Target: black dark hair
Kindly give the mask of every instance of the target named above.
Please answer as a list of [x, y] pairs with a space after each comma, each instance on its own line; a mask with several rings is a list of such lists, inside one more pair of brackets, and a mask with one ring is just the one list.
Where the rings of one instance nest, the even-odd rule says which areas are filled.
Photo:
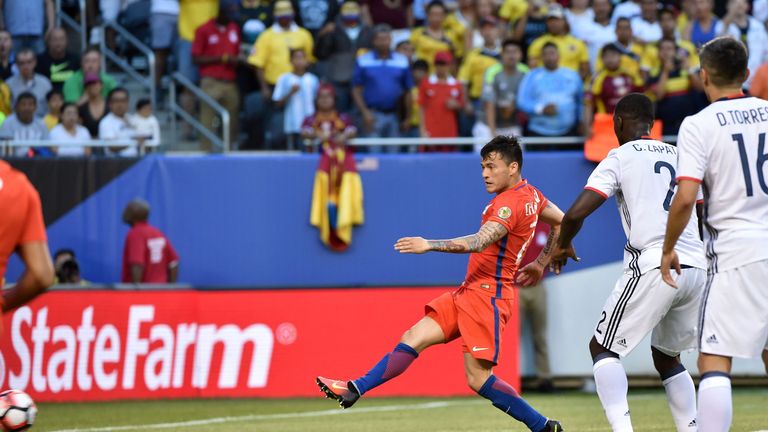
[[513, 136], [505, 136], [501, 135], [495, 137], [484, 146], [480, 152], [482, 160], [486, 160], [491, 153], [496, 153], [501, 156], [504, 161], [508, 164], [514, 162], [518, 162], [518, 169], [522, 171], [523, 159], [522, 148], [518, 138]]
[[14, 106], [18, 106], [22, 100], [29, 99], [33, 101], [36, 106], [37, 104], [37, 98], [32, 92], [26, 91], [18, 95], [18, 96], [14, 105]]
[[447, 12], [447, 9], [445, 5], [442, 1], [438, 0], [433, 0], [428, 3], [425, 9], [425, 10], [428, 14], [432, 8], [435, 7], [439, 7], [444, 11], [442, 12]]
[[620, 22], [624, 21], [631, 25], [631, 22], [629, 18], [625, 17], [621, 17], [617, 19], [616, 24], [618, 24]]
[[30, 54], [36, 59], [37, 58], [37, 54], [33, 49], [26, 47], [22, 48], [15, 53], [17, 54], [15, 54], [17, 58], [21, 55]]
[[66, 109], [70, 107], [74, 107], [78, 112], [79, 115], [79, 107], [76, 103], [70, 102], [66, 102], [62, 105], [61, 110], [62, 115]]
[[144, 107], [151, 104], [150, 100], [147, 98], [142, 98], [138, 100], [135, 106], [135, 108], [137, 111], [142, 109]]
[[713, 85], [717, 86], [740, 85], [744, 82], [746, 76], [748, 60], [748, 55], [747, 50], [743, 43], [730, 37], [719, 37], [707, 43], [701, 48], [700, 55], [700, 59], [701, 67], [706, 70], [709, 77]]
[[412, 70], [423, 70], [427, 71], [429, 70], [429, 66], [428, 62], [422, 59], [419, 59], [414, 62], [412, 66]]
[[61, 90], [55, 88], [51, 90], [46, 94], [46, 101], [50, 101], [51, 99], [54, 95], [58, 95], [62, 97], [63, 99], [63, 94]]
[[676, 17], [676, 15], [675, 11], [672, 7], [668, 6], [660, 8], [657, 15], [660, 20], [662, 16], [663, 15], [668, 14], [674, 16], [672, 17]]
[[622, 54], [622, 50], [615, 44], [614, 43], [610, 43], [603, 46], [600, 51], [600, 57], [604, 56], [607, 52], [614, 52], [619, 54], [620, 55]]
[[289, 51], [289, 58], [292, 60], [295, 54], [300, 53], [305, 54], [306, 57], [306, 53], [304, 49], [298, 48], [291, 48]]
[[71, 255], [74, 259], [76, 256], [75, 251], [69, 248], [61, 248], [63, 249], [58, 249], [54, 254], [54, 262], [59, 256], [64, 255]]
[[552, 47], [550, 48], [554, 48], [559, 51], [558, 47], [555, 43], [551, 42], [546, 42], [542, 47], [542, 52], [546, 49]]
[[115, 87], [115, 88], [111, 90], [108, 94], [107, 99], [107, 103], [111, 102], [114, 95], [121, 92], [130, 97], [130, 95], [127, 89], [123, 87]]
[[630, 93], [619, 100], [614, 111], [615, 115], [627, 120], [645, 124], [652, 125], [654, 121], [654, 109], [653, 102], [645, 95], [641, 93]]
[[659, 48], [662, 42], [667, 42], [672, 43], [677, 49], [677, 42], [675, 39], [671, 38], [663, 38], [658, 41], [658, 44]]
[[100, 55], [101, 55], [101, 51], [100, 51], [99, 47], [95, 46], [91, 46], [87, 48], [86, 49], [83, 53], [82, 52], [81, 58], [85, 56], [90, 53], [94, 52]]
[[510, 38], [506, 38], [502, 43], [502, 51], [508, 46], [512, 45], [516, 46], [522, 50], [522, 44]]

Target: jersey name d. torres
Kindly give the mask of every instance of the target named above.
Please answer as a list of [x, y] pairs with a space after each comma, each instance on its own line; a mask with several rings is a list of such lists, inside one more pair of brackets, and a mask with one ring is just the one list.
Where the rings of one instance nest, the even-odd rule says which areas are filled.
[[481, 225], [491, 221], [497, 222], [504, 226], [507, 231], [507, 235], [481, 252], [471, 253], [465, 279], [462, 286], [484, 292], [497, 298], [513, 298], [514, 277], [527, 248], [534, 236], [539, 216], [549, 202], [539, 190], [523, 179], [520, 183], [494, 197], [483, 211]]
[[[590, 176], [585, 189], [591, 190], [606, 198], [615, 195], [627, 241], [624, 254], [624, 271], [635, 278], [659, 266], [670, 204], [673, 198], [676, 181], [677, 150], [674, 146], [648, 138], [643, 137], [629, 142], [614, 150], [599, 164]], [[699, 235], [697, 217], [695, 211], [675, 247], [681, 264], [703, 269], [707, 268], [703, 245]]]

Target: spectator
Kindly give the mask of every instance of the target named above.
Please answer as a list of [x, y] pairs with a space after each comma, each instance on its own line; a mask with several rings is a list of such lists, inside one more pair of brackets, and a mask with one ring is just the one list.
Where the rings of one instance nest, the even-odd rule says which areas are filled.
[[529, 5], [528, 1], [522, 0], [505, 0], [501, 7], [499, 14], [503, 22], [508, 24], [508, 36], [514, 40], [521, 42], [525, 51], [535, 39], [546, 33], [546, 17], [549, 9], [547, 0], [531, 0]]
[[434, 70], [434, 61], [436, 53], [446, 51], [455, 52], [456, 48], [454, 35], [444, 29], [444, 24], [446, 17], [447, 10], [444, 4], [438, 0], [434, 0], [429, 3], [426, 10], [427, 14], [427, 22], [425, 27], [415, 28], [411, 35], [411, 42], [413, 45], [416, 59], [421, 59], [426, 61], [430, 66], [430, 70]]
[[159, 122], [156, 116], [154, 116], [151, 103], [149, 99], [144, 98], [137, 101], [135, 109], [135, 114], [131, 115], [129, 121], [138, 136], [145, 137], [147, 145], [155, 147], [161, 145], [161, 132]]
[[0, 30], [0, 78], [6, 80], [12, 76], [14, 63], [13, 52], [13, 44], [11, 34], [5, 30]]
[[662, 33], [658, 18], [659, 9], [657, 8], [658, 2], [655, 0], [640, 0], [641, 10], [641, 14], [630, 21], [634, 36], [637, 42], [641, 44], [657, 43], [662, 37]]
[[[409, 117], [404, 117], [404, 120], [408, 122], [407, 127], [403, 135], [407, 137], [414, 138], [420, 137], [420, 125], [421, 117], [420, 108], [418, 104], [419, 96], [419, 87], [422, 80], [429, 76], [429, 65], [423, 60], [416, 60], [411, 67], [414, 85], [410, 90], [412, 105], [411, 113]], [[408, 151], [412, 153], [416, 152], [417, 146], [409, 146]]]
[[[616, 38], [616, 45], [622, 52], [620, 69], [632, 75], [642, 76], [641, 69], [641, 60], [645, 55], [646, 47], [634, 42], [633, 37], [633, 33], [630, 21], [625, 18], [621, 18], [617, 21], [615, 30]], [[596, 70], [600, 70], [604, 69], [601, 58], [597, 60]]]
[[46, 35], [46, 45], [47, 49], [41, 54], [37, 58], [36, 72], [44, 76], [49, 79], [54, 89], [62, 91], [65, 81], [76, 71], [80, 61], [80, 56], [67, 52], [67, 35], [64, 29], [60, 28], [54, 28]]
[[301, 126], [301, 135], [303, 139], [317, 145], [319, 150], [323, 152], [331, 152], [336, 148], [344, 148], [348, 140], [353, 138], [356, 134], [356, 129], [351, 120], [346, 114], [340, 113], [335, 109], [335, 103], [334, 99], [335, 91], [332, 85], [327, 84], [323, 84], [319, 89], [317, 93], [317, 111], [304, 119]]
[[169, 239], [158, 229], [148, 223], [150, 208], [148, 203], [138, 198], [128, 203], [123, 213], [123, 221], [131, 227], [126, 237], [123, 256], [122, 276], [121, 280], [125, 283], [154, 283], [158, 284], [171, 283], [176, 283], [179, 269], [179, 258]]
[[151, 35], [150, 44], [155, 56], [155, 70], [156, 86], [160, 87], [161, 79], [166, 73], [166, 68], [168, 56], [172, 48], [177, 41], [178, 37], [179, 0], [151, 0], [150, 15], [150, 23]]
[[602, 47], [609, 43], [616, 41], [616, 36], [615, 27], [611, 22], [610, 18], [611, 14], [611, 5], [610, 0], [593, 0], [594, 20], [580, 30], [581, 36], [576, 36], [583, 39], [587, 46], [590, 62], [591, 70], [598, 70], [597, 65]]
[[694, 0], [695, 7], [692, 19], [688, 24], [684, 32], [683, 38], [692, 42], [698, 48], [713, 39], [719, 34], [723, 33], [723, 24], [713, 13], [714, 4], [713, 0]]
[[484, 47], [473, 50], [468, 54], [461, 67], [458, 74], [458, 79], [465, 86], [469, 101], [461, 118], [462, 132], [467, 128], [471, 134], [472, 115], [479, 121], [482, 121], [482, 102], [480, 98], [482, 93], [485, 74], [488, 68], [498, 63], [500, 58], [498, 25], [495, 19], [489, 17], [482, 20], [480, 28], [484, 41]]
[[594, 114], [613, 114], [617, 103], [624, 96], [633, 92], [643, 92], [643, 82], [640, 76], [630, 74], [620, 68], [621, 64], [622, 50], [614, 43], [603, 46], [601, 53], [603, 68], [594, 75], [585, 92], [585, 109], [583, 119], [584, 135], [590, 138]]
[[48, 92], [46, 96], [47, 112], [43, 119], [45, 125], [50, 130], [59, 123], [60, 119], [61, 111], [64, 102], [62, 92], [55, 89], [53, 89]]
[[698, 74], [690, 74], [689, 69], [689, 57], [679, 57], [678, 48], [674, 40], [664, 39], [659, 43], [659, 68], [651, 72], [648, 84], [649, 89], [656, 98], [656, 117], [662, 121], [662, 133], [667, 136], [676, 134], [684, 118], [697, 112], [694, 99], [690, 96], [693, 90], [701, 90], [702, 88]]
[[[0, 128], [0, 136], [5, 137], [9, 137], [15, 140], [34, 141], [49, 140], [49, 132], [43, 121], [35, 117], [35, 113], [37, 109], [37, 99], [35, 95], [28, 92], [19, 94], [16, 98], [14, 107], [16, 111], [5, 120]], [[35, 155], [45, 156], [52, 155], [52, 152], [43, 147], [16, 147], [14, 152], [16, 156], [37, 156]]]
[[54, 255], [54, 266], [56, 277], [54, 284], [66, 284], [87, 285], [89, 283], [81, 278], [79, 264], [76, 259], [74, 251], [70, 249], [59, 249]]
[[46, 96], [52, 88], [50, 81], [42, 75], [35, 73], [36, 57], [35, 52], [28, 48], [24, 48], [17, 53], [16, 58], [16, 63], [19, 71], [6, 81], [14, 98], [23, 93], [28, 92], [34, 94], [37, 99], [37, 109], [36, 116], [43, 117], [47, 111]]
[[[748, 14], [749, 5], [746, 0], [729, 0], [728, 5], [728, 14], [722, 19], [723, 27], [723, 33], [743, 42], [748, 49], [749, 54], [748, 61], [748, 68], [752, 71], [756, 71], [764, 62], [768, 61], [768, 32], [766, 32], [765, 24]], [[744, 84], [745, 88], [748, 89], [754, 80], [754, 77], [749, 77]]]
[[469, 50], [480, 48], [484, 45], [484, 40], [480, 31], [482, 19], [496, 19], [494, 0], [475, 0], [475, 7], [476, 11], [468, 29], [464, 33], [464, 35], [454, 33], [456, 52], [456, 57], [463, 57]]
[[[307, 30], [300, 27], [294, 22], [294, 10], [289, 0], [279, 0], [274, 3], [273, 15], [276, 22], [268, 29], [260, 35], [255, 44], [253, 52], [248, 59], [248, 63], [255, 67], [260, 90], [249, 95], [246, 99], [246, 117], [252, 126], [249, 132], [249, 141], [256, 143], [265, 143], [266, 148], [271, 148], [281, 141], [283, 125], [282, 113], [271, 102], [271, 98], [276, 82], [281, 75], [291, 71], [290, 54], [290, 49], [301, 49], [305, 51], [309, 60], [314, 61], [313, 53], [314, 43], [311, 35]], [[264, 126], [268, 126], [268, 133], [265, 138]]]
[[352, 77], [358, 52], [371, 48], [373, 36], [372, 28], [362, 24], [359, 5], [353, 1], [347, 1], [341, 7], [341, 12], [334, 26], [325, 29], [320, 32], [315, 49], [315, 54], [318, 59], [326, 61], [328, 65], [326, 77], [334, 86], [336, 97], [337, 111], [342, 112], [347, 112], [352, 108], [351, 89]]
[[299, 149], [299, 136], [301, 132], [303, 120], [313, 114], [315, 110], [315, 102], [320, 83], [317, 77], [306, 71], [309, 65], [304, 50], [291, 50], [291, 60], [293, 67], [293, 71], [282, 75], [277, 81], [272, 98], [277, 107], [284, 110], [284, 132], [286, 136], [289, 150]]
[[[680, 51], [678, 55], [682, 57], [686, 55], [689, 59], [688, 63], [692, 73], [699, 68], [699, 59], [696, 47], [690, 42], [679, 37], [677, 30], [676, 21], [673, 10], [669, 8], [664, 8], [659, 13], [659, 21], [662, 32], [662, 39], [668, 39], [675, 40]], [[659, 64], [658, 43], [646, 45], [641, 62], [641, 69], [646, 75], [652, 70], [659, 68]]]
[[[144, 144], [143, 138], [137, 138], [136, 132], [131, 123], [128, 115], [129, 99], [129, 94], [127, 90], [121, 87], [117, 87], [111, 91], [107, 98], [107, 103], [109, 111], [99, 123], [98, 130], [98, 138], [105, 141], [116, 140], [126, 140], [137, 139], [139, 146]], [[119, 145], [117, 146], [109, 147], [109, 153], [122, 156], [138, 156], [137, 146], [129, 145]]]
[[590, 70], [588, 53], [585, 44], [568, 33], [567, 27], [567, 23], [564, 18], [564, 13], [562, 7], [555, 5], [551, 5], [546, 20], [547, 33], [539, 37], [532, 43], [528, 49], [528, 64], [532, 69], [540, 65], [542, 56], [543, 46], [548, 43], [552, 43], [556, 45], [561, 54], [560, 65], [577, 72], [583, 77], [588, 76]]
[[102, 94], [105, 98], [117, 85], [115, 79], [102, 70], [101, 72], [101, 54], [97, 48], [89, 48], [83, 54], [81, 60], [81, 69], [72, 74], [65, 82], [63, 88], [64, 98], [66, 102], [74, 102], [78, 104], [84, 103], [87, 99], [85, 92], [85, 75], [97, 75], [102, 83]]
[[[269, 0], [244, 0], [241, 4], [240, 14], [242, 35], [243, 41], [251, 44], [255, 43], [258, 35], [266, 29], [273, 25], [272, 5]], [[259, 29], [255, 32], [251, 33], [249, 29]]]
[[573, 36], [579, 39], [585, 40], [588, 36], [591, 25], [595, 20], [595, 13], [588, 0], [572, 0], [570, 6], [570, 7], [564, 10], [566, 20]]
[[406, 57], [411, 64], [414, 60], [415, 51], [412, 44], [409, 40], [403, 40], [396, 44], [395, 51], [400, 54]]
[[614, 9], [612, 16], [612, 24], [615, 26], [619, 19], [624, 18], [630, 21], [635, 18], [641, 15], [642, 8], [641, 7], [641, 0], [627, 0], [629, 1], [619, 2]]
[[0, 5], [0, 28], [7, 30], [13, 38], [13, 45], [18, 49], [29, 48], [35, 53], [40, 53], [44, 51], [45, 47], [43, 39], [43, 35], [54, 27], [55, 21], [55, 8], [53, 0], [4, 0]]
[[[455, 39], [453, 43], [461, 46], [461, 53], [470, 51], [472, 46], [473, 33], [472, 28], [480, 20], [476, 20], [479, 2], [475, 0], [459, 0], [453, 4], [457, 6], [447, 16], [444, 22], [444, 29], [449, 33], [454, 35]], [[426, 20], [426, 11], [424, 19]]]
[[532, 70], [525, 76], [521, 82], [517, 98], [518, 107], [529, 116], [528, 134], [535, 136], [553, 136], [576, 135], [579, 116], [581, 108], [582, 90], [582, 82], [577, 73], [568, 68], [559, 66], [559, 54], [557, 45], [553, 43], [546, 43], [542, 50], [542, 60], [543, 66]]
[[361, 5], [361, 9], [363, 22], [370, 26], [381, 24], [387, 24], [391, 28], [397, 30], [413, 28], [414, 24], [413, 13], [413, 0], [364, 0]]
[[[369, 137], [391, 138], [400, 137], [400, 129], [407, 130], [407, 121], [400, 121], [397, 110], [401, 98], [405, 98], [405, 111], [402, 118], [409, 119], [412, 107], [412, 101], [410, 95], [410, 90], [413, 86], [412, 77], [409, 70], [409, 60], [402, 55], [391, 51], [391, 28], [387, 25], [382, 24], [374, 27], [373, 50], [358, 57], [353, 76], [353, 99], [362, 116], [362, 126], [364, 134]], [[374, 146], [368, 149], [372, 152], [378, 152], [382, 149]], [[395, 147], [391, 147], [387, 150], [396, 151]]]
[[757, 70], [754, 75], [752, 83], [749, 90], [751, 95], [768, 101], [768, 62], [761, 65]]
[[[0, 115], [2, 115], [2, 119], [11, 114], [13, 105], [12, 102], [12, 94], [10, 89], [6, 83], [0, 78]], [[0, 124], [2, 124], [1, 120]]]
[[[450, 73], [453, 57], [450, 52], [445, 51], [435, 54], [435, 73], [421, 81], [419, 88], [419, 101], [421, 116], [421, 136], [436, 138], [458, 136], [458, 129], [457, 112], [463, 108], [465, 99], [463, 87]], [[435, 148], [423, 148], [423, 150], [453, 151], [455, 147], [447, 147]]]
[[85, 86], [85, 95], [86, 101], [79, 104], [79, 116], [83, 125], [89, 132], [92, 138], [99, 138], [99, 125], [101, 121], [107, 114], [107, 106], [105, 98], [103, 95], [103, 85], [98, 74], [93, 73], [86, 75], [84, 80]]
[[[65, 103], [61, 109], [61, 122], [54, 127], [50, 132], [50, 137], [51, 141], [57, 144], [63, 144], [69, 142], [79, 142], [91, 140], [91, 135], [85, 127], [79, 124], [80, 118], [78, 107], [72, 103]], [[55, 149], [58, 156], [79, 157], [91, 155], [91, 148], [82, 146], [70, 145], [61, 145]]]
[[[536, 377], [538, 381], [537, 390], [543, 393], [551, 393], [555, 391], [551, 378], [551, 372], [548, 353], [547, 331], [548, 323], [547, 290], [543, 282], [548, 270], [544, 267], [542, 278], [536, 285], [517, 288], [521, 329], [523, 323], [529, 322], [533, 342], [534, 362]], [[521, 268], [536, 260], [546, 245], [550, 230], [550, 225], [542, 223], [536, 225], [534, 236], [521, 262]]]
[[[194, 62], [199, 68], [201, 90], [224, 107], [229, 112], [229, 137], [235, 143], [238, 137], [239, 94], [236, 83], [236, 66], [240, 63], [244, 63], [244, 59], [240, 55], [240, 30], [237, 24], [237, 15], [239, 4], [236, 0], [223, 0], [220, 4], [220, 9], [217, 17], [210, 20], [196, 29], [192, 52]], [[203, 126], [211, 130], [215, 130], [216, 112], [207, 104], [200, 104], [200, 120]], [[211, 152], [211, 142], [204, 137], [201, 141], [203, 150]]]
[[298, 12], [296, 15], [296, 24], [310, 32], [315, 40], [317, 40], [317, 36], [321, 29], [333, 29], [338, 14], [340, 2], [336, 0], [291, 0], [293, 9]]
[[510, 39], [505, 41], [502, 48], [501, 59], [502, 70], [486, 80], [482, 98], [484, 103], [485, 121], [489, 129], [489, 137], [500, 135], [518, 136], [523, 134], [517, 118], [517, 94], [525, 73], [520, 71], [518, 67], [522, 58], [522, 46]]

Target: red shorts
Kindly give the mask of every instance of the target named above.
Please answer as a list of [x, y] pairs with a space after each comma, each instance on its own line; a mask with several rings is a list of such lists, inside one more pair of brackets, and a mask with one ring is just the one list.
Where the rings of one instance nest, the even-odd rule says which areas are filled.
[[446, 343], [461, 337], [463, 352], [471, 354], [474, 358], [487, 360], [496, 365], [499, 356], [502, 332], [511, 315], [512, 300], [492, 297], [480, 292], [462, 287], [452, 292], [447, 292], [429, 302], [425, 307], [425, 314], [439, 324], [444, 334]]

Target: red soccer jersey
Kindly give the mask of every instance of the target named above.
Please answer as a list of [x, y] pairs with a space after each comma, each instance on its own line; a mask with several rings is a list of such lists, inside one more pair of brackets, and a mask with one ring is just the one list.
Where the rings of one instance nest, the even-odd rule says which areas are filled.
[[145, 222], [137, 222], [131, 229], [127, 235], [124, 248], [122, 278], [123, 283], [132, 283], [130, 265], [141, 265], [144, 269], [140, 283], [168, 283], [168, 269], [171, 264], [178, 262], [178, 256], [170, 242], [161, 231]]
[[[549, 224], [539, 222], [536, 227], [534, 237], [529, 246], [519, 266], [521, 268], [536, 260], [546, 244], [551, 228]], [[546, 267], [541, 277], [546, 276], [547, 272]]]
[[[198, 28], [195, 33], [192, 49], [192, 56], [211, 56], [218, 57], [226, 55], [231, 59], [236, 59], [240, 52], [240, 33], [239, 28], [236, 23], [232, 22], [225, 27], [218, 26], [214, 18]], [[236, 67], [232, 64], [213, 63], [199, 66], [200, 76], [213, 78], [225, 81], [234, 81], [236, 77]]]
[[527, 248], [533, 239], [538, 218], [548, 201], [539, 190], [528, 184], [527, 180], [523, 180], [515, 186], [497, 195], [486, 207], [482, 216], [482, 224], [492, 221], [502, 224], [507, 229], [507, 235], [481, 252], [471, 254], [463, 286], [485, 292], [498, 298], [512, 298], [515, 275]]
[[446, 103], [451, 98], [456, 99], [459, 103], [463, 103], [464, 99], [462, 83], [451, 77], [441, 83], [435, 75], [422, 80], [419, 86], [419, 104], [424, 111], [425, 127], [430, 137], [434, 138], [445, 137], [458, 137], [457, 111], [447, 108]]
[[0, 287], [2, 287], [8, 260], [18, 246], [26, 243], [39, 241], [43, 242], [47, 241], [39, 195], [24, 174], [14, 169], [4, 161], [0, 160]]

